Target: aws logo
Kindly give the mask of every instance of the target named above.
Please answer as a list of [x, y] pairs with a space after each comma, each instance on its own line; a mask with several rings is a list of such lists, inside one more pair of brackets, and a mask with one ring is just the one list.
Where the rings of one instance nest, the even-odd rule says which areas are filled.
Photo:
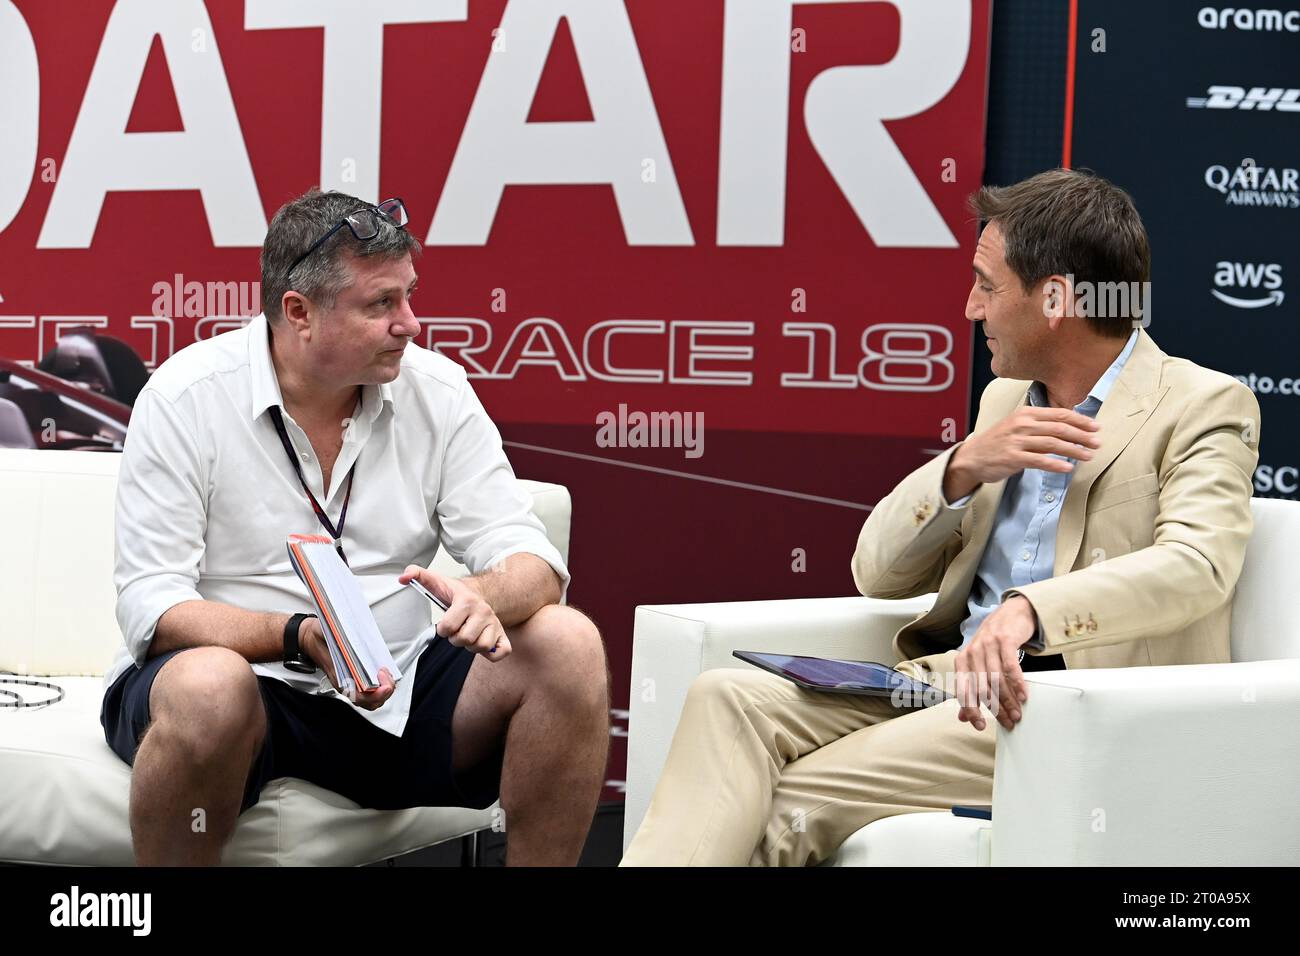
[[[1218, 261], [1215, 268], [1213, 295], [1224, 303], [1237, 308], [1253, 309], [1271, 305], [1280, 306], [1284, 299], [1282, 265], [1275, 263], [1243, 263], [1227, 261]], [[1224, 289], [1246, 292], [1262, 292], [1264, 296], [1251, 295], [1247, 297], [1228, 294]]]

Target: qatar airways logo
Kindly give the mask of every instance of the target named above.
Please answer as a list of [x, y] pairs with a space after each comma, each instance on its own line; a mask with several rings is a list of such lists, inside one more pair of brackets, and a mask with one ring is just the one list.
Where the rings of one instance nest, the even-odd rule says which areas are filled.
[[1300, 169], [1258, 166], [1252, 159], [1245, 159], [1235, 169], [1216, 164], [1207, 167], [1204, 176], [1206, 186], [1222, 194], [1226, 205], [1271, 207], [1295, 209], [1300, 207]]

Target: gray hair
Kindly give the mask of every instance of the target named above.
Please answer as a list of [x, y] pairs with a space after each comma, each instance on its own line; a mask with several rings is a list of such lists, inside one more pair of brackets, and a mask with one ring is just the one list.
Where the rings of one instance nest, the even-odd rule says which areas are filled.
[[376, 238], [359, 243], [346, 225], [294, 268], [292, 278], [288, 273], [295, 260], [343, 218], [374, 205], [341, 192], [313, 189], [286, 204], [276, 212], [269, 226], [260, 257], [262, 308], [269, 321], [276, 322], [282, 319], [281, 302], [286, 291], [298, 292], [325, 308], [332, 307], [338, 295], [353, 281], [346, 261], [353, 257], [378, 257], [395, 260], [409, 254], [414, 258], [421, 252], [421, 244], [409, 231], [380, 216], [380, 230]]

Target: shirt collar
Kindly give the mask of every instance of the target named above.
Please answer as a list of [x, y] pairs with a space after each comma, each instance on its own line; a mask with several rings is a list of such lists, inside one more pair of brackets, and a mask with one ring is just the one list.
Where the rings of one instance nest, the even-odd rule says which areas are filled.
[[[283, 397], [270, 354], [270, 337], [272, 333], [269, 320], [262, 313], [249, 321], [247, 328], [248, 334], [252, 401], [251, 416], [254, 421], [270, 408], [276, 406], [283, 408]], [[372, 423], [386, 406], [393, 405], [393, 393], [391, 383], [369, 384], [362, 386], [361, 416]]]
[[[1134, 329], [1121, 352], [1101, 376], [1089, 392], [1087, 397], [1095, 400], [1098, 406], [1104, 403], [1120, 373], [1134, 349], [1140, 333], [1140, 329]], [[1031, 404], [1043, 408], [1048, 405], [1045, 389], [1041, 382], [1035, 381], [1030, 386], [1028, 395]]]

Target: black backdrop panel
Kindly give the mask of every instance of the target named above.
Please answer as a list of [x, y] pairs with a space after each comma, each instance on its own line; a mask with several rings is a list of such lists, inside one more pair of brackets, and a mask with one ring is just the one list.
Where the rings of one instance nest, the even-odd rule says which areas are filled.
[[1254, 482], [1257, 496], [1296, 498], [1300, 486], [1300, 183], [1300, 4], [1294, 0], [1237, 8], [1180, 0], [1079, 0], [1072, 166], [1091, 168], [1131, 192], [1151, 237], [1153, 258], [1149, 333], [1165, 351], [1238, 377], [1254, 389], [1262, 409], [1261, 456]]

